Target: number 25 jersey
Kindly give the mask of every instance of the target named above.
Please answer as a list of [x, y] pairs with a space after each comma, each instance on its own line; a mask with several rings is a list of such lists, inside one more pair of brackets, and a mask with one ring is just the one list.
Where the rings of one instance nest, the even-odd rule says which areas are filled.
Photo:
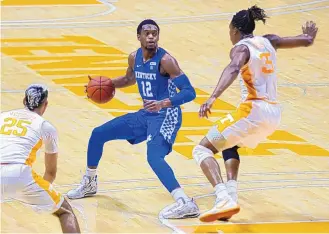
[[35, 162], [37, 153], [44, 143], [46, 153], [57, 153], [58, 149], [58, 137], [56, 128], [47, 121], [41, 116], [27, 109], [19, 109], [1, 113], [0, 118], [0, 145], [1, 163], [18, 163], [30, 165], [30, 166]]

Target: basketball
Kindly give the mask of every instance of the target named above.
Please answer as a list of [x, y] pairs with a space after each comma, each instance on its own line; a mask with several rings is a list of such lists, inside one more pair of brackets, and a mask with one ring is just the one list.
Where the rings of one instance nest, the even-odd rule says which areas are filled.
[[89, 78], [89, 82], [86, 87], [87, 97], [89, 98], [96, 103], [101, 104], [107, 103], [108, 102], [114, 97], [115, 93], [115, 88], [110, 78], [103, 76], [92, 77], [88, 76]]

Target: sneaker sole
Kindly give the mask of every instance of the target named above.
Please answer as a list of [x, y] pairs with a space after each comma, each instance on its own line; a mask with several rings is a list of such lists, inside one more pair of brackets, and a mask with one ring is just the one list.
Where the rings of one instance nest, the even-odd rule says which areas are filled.
[[220, 220], [224, 218], [231, 217], [236, 214], [240, 211], [240, 207], [234, 207], [236, 208], [229, 209], [219, 212], [213, 214], [209, 214], [199, 217], [199, 220], [203, 222], [212, 222], [218, 220]]
[[191, 214], [185, 215], [181, 217], [171, 218], [167, 218], [163, 217], [163, 218], [168, 219], [182, 219], [195, 218], [199, 216], [201, 214], [198, 213], [196, 214]]
[[72, 197], [66, 196], [70, 199], [82, 199], [83, 198], [92, 196], [96, 194], [98, 192], [94, 192], [92, 193], [87, 193], [83, 195], [85, 196], [77, 197]]
[[227, 221], [233, 216], [228, 216], [230, 217], [223, 217], [217, 220], [222, 221]]

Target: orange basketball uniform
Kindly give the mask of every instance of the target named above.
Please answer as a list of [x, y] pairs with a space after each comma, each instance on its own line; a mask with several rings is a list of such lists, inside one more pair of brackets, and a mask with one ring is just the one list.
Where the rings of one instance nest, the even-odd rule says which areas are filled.
[[260, 36], [255, 36], [252, 38], [247, 38], [238, 42], [235, 46], [243, 45], [248, 47], [250, 54], [249, 61], [242, 67], [238, 76], [241, 90], [241, 102], [236, 111], [225, 116], [219, 119], [214, 127], [208, 132], [207, 137], [211, 142], [220, 133], [225, 139], [224, 145], [220, 144], [219, 149], [215, 146], [220, 151], [236, 146], [254, 148], [261, 142], [274, 132], [279, 125], [281, 118], [281, 108], [277, 101], [277, 86], [276, 63], [276, 51], [268, 39]]

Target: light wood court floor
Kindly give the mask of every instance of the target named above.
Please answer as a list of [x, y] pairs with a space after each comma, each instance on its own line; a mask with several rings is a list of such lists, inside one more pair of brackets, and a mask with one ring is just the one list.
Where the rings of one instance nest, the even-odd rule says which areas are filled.
[[[135, 146], [119, 141], [106, 144], [99, 169], [99, 194], [91, 198], [71, 201], [83, 232], [111, 232], [170, 233], [174, 231], [197, 232], [329, 232], [329, 165], [328, 122], [329, 83], [328, 79], [329, 59], [329, 26], [329, 0], [281, 0], [275, 1], [217, 0], [179, 0], [136, 1], [130, 0], [107, 1], [85, 0], [2, 0], [1, 47], [2, 58], [1, 81], [1, 111], [22, 107], [23, 90], [32, 82], [41, 82], [50, 86], [49, 107], [45, 115], [59, 130], [60, 140], [59, 170], [55, 185], [60, 192], [65, 193], [79, 182], [85, 170], [87, 142], [93, 128], [119, 115], [137, 110], [142, 106], [136, 87], [118, 90], [114, 99], [108, 105], [96, 105], [87, 100], [83, 91], [88, 74], [112, 77], [123, 74], [127, 64], [127, 55], [139, 46], [136, 36], [136, 26], [143, 18], [155, 18], [161, 27], [160, 44], [178, 59], [181, 66], [198, 89], [196, 100], [184, 106], [183, 126], [178, 136], [173, 152], [167, 159], [188, 194], [195, 197], [203, 212], [213, 205], [212, 189], [191, 157], [191, 150], [217, 118], [235, 109], [240, 97], [238, 82], [234, 84], [215, 105], [212, 119], [198, 119], [197, 113], [199, 106], [209, 95], [228, 60], [231, 46], [228, 33], [228, 25], [232, 13], [255, 4], [266, 9], [270, 17], [266, 25], [257, 24], [256, 34], [275, 33], [282, 35], [296, 35], [301, 33], [301, 25], [307, 20], [314, 20], [319, 26], [318, 36], [314, 47], [278, 52], [279, 82], [279, 95], [284, 111], [280, 129], [254, 150], [241, 149], [241, 166], [239, 190], [242, 211], [228, 223], [218, 222], [205, 225], [195, 219], [170, 221], [158, 219], [158, 213], [163, 207], [172, 203], [172, 199], [159, 182], [146, 162], [145, 143]], [[61, 232], [59, 223], [54, 216], [42, 216], [13, 200], [1, 204], [1, 232]], [[33, 168], [43, 174], [43, 158], [39, 157]], [[223, 169], [223, 160], [218, 155], [218, 160]]]

